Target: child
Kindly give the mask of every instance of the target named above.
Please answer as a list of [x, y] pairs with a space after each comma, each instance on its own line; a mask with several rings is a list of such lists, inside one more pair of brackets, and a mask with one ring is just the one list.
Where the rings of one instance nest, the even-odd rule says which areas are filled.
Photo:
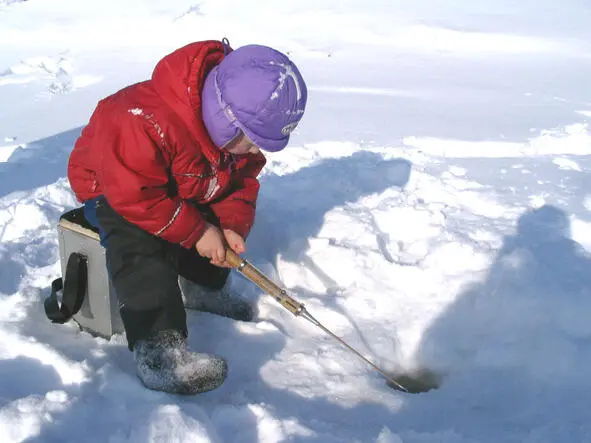
[[147, 388], [174, 393], [193, 394], [214, 389], [222, 384], [227, 374], [227, 363], [220, 357], [190, 352], [187, 348], [186, 306], [246, 321], [253, 318], [253, 309], [246, 300], [228, 292], [224, 287], [230, 271], [225, 260], [226, 245], [238, 253], [245, 253], [245, 239], [253, 225], [259, 184], [257, 177], [266, 162], [260, 150], [272, 152], [282, 150], [304, 113], [307, 99], [306, 85], [296, 66], [282, 53], [265, 46], [251, 45], [232, 50], [226, 40], [192, 43], [164, 57], [157, 65], [150, 80], [132, 85], [100, 101], [88, 124], [77, 141], [69, 161], [68, 176], [76, 196], [85, 206], [85, 215], [99, 230], [106, 253], [107, 267], [116, 292], [130, 350], [134, 352], [138, 376]]

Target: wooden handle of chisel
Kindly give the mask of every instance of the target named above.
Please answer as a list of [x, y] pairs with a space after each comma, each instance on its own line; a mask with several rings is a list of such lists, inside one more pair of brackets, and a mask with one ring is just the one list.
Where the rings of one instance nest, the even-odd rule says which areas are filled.
[[226, 248], [226, 262], [227, 262], [234, 268], [238, 268], [244, 260], [244, 259], [237, 254], [231, 249], [230, 248]]
[[272, 281], [259, 270], [228, 247], [226, 253], [226, 261], [234, 268], [240, 272], [252, 282], [264, 291], [270, 295], [282, 305], [296, 316], [301, 314], [304, 309], [304, 305], [299, 302], [288, 295], [287, 292]]

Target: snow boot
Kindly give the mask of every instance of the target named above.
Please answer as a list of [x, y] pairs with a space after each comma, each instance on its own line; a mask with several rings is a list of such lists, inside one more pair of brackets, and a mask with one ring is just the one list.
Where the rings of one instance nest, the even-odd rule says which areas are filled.
[[230, 290], [228, 282], [222, 289], [217, 290], [213, 290], [194, 283], [181, 276], [179, 278], [179, 284], [183, 298], [183, 301], [186, 308], [215, 314], [242, 321], [252, 321], [255, 316], [255, 311], [253, 306], [249, 301]]
[[225, 360], [216, 356], [192, 352], [188, 350], [186, 338], [178, 331], [172, 330], [166, 330], [158, 333], [150, 339], [137, 341], [134, 346], [134, 354], [138, 377], [147, 388], [154, 390], [178, 394], [192, 395], [215, 389], [223, 383], [227, 375], [227, 364]]

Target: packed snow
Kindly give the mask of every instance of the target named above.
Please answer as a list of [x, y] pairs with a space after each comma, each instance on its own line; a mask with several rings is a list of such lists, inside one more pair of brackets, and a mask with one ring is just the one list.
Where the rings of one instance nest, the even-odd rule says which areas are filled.
[[[87, 2], [60, 0], [0, 0], [0, 405], [0, 442], [191, 442], [560, 443], [591, 442], [591, 320], [591, 87], [591, 4], [584, 0], [393, 0], [339, 1], [139, 0]], [[248, 240], [246, 257], [283, 286], [321, 322], [389, 372], [411, 372], [426, 368], [442, 376], [441, 388], [417, 395], [390, 390], [381, 376], [316, 327], [292, 315], [242, 277], [235, 274], [230, 284], [259, 305], [258, 322], [243, 323], [203, 313], [189, 312], [190, 347], [226, 357], [230, 376], [221, 388], [199, 396], [183, 397], [145, 390], [135, 375], [132, 357], [121, 334], [105, 340], [80, 331], [74, 322], [56, 326], [44, 318], [43, 301], [60, 270], [56, 225], [62, 212], [78, 206], [66, 179], [67, 156], [98, 100], [122, 87], [149, 77], [158, 59], [190, 41], [225, 38], [235, 47], [250, 43], [266, 44], [288, 53], [308, 81], [309, 105], [288, 149], [267, 158], [254, 230]]]

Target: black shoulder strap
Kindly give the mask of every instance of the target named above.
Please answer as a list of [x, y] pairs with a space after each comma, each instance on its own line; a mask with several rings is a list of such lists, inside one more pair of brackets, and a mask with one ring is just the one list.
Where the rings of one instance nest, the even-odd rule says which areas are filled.
[[[62, 324], [68, 321], [74, 315], [78, 312], [82, 305], [87, 285], [87, 261], [86, 257], [78, 253], [72, 253], [69, 257], [66, 268], [66, 273], [64, 277], [56, 279], [52, 282], [52, 288], [50, 296], [44, 301], [45, 310], [47, 317], [54, 323], [58, 323]], [[63, 289], [61, 306], [58, 301], [57, 293]]]

